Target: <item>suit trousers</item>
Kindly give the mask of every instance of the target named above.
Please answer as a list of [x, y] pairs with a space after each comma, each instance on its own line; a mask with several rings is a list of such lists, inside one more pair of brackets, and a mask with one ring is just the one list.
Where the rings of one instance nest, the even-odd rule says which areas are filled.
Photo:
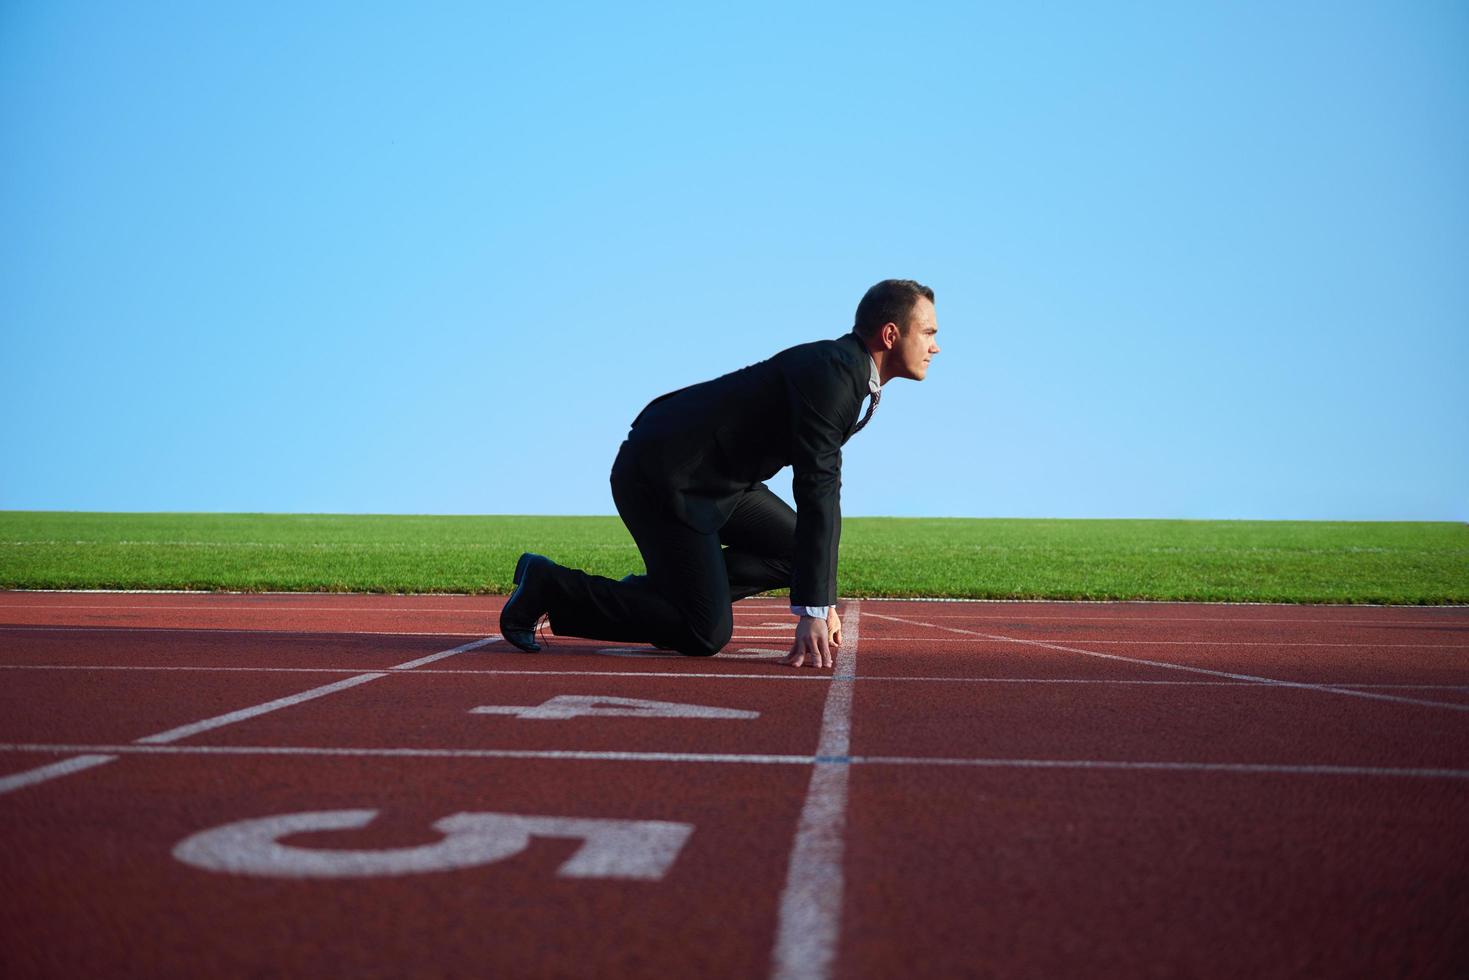
[[645, 483], [620, 456], [610, 481], [617, 511], [639, 547], [647, 573], [616, 580], [565, 568], [559, 571], [548, 614], [555, 634], [624, 642], [647, 642], [694, 656], [713, 656], [729, 642], [733, 629], [732, 602], [772, 589], [790, 587], [796, 522], [795, 511], [760, 482], [741, 494], [727, 522], [714, 534], [694, 531], [670, 512], [665, 495]]

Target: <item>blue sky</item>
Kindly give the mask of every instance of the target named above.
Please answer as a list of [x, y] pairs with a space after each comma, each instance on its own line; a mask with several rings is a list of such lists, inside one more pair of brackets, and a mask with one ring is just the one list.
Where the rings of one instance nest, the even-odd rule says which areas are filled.
[[651, 396], [759, 360], [788, 345], [846, 332], [861, 292], [882, 277], [914, 277], [936, 288], [942, 349], [925, 383], [894, 382], [869, 428], [846, 446], [843, 505], [848, 515], [1469, 520], [1469, 8], [1460, 3], [841, 4], [170, 4], [10, 2], [0, 9], [0, 507], [11, 509], [451, 513], [612, 513], [606, 473], [628, 423]]

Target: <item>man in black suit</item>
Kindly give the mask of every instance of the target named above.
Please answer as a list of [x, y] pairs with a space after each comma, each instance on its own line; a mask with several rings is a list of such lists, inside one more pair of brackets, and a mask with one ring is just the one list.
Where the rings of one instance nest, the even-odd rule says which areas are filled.
[[[800, 618], [786, 665], [830, 667], [841, 626], [836, 614], [841, 446], [868, 422], [888, 379], [924, 380], [931, 357], [939, 352], [933, 290], [912, 280], [885, 280], [872, 287], [858, 304], [853, 331], [837, 339], [804, 344], [727, 375], [655, 398], [635, 419], [611, 469], [611, 488], [617, 509], [640, 549], [647, 572], [615, 581], [561, 566], [537, 554], [522, 554], [514, 572], [517, 587], [501, 611], [501, 634], [524, 651], [540, 650], [534, 630], [544, 614], [556, 634], [626, 642], [647, 642], [695, 656], [715, 655], [729, 640], [733, 631], [732, 602], [772, 589], [789, 587], [792, 613]], [[763, 483], [787, 464], [793, 468], [794, 511]]]

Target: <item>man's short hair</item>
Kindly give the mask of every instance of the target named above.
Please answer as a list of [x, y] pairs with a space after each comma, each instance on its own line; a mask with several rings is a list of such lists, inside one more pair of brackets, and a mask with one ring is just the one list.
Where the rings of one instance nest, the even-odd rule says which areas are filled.
[[866, 341], [875, 338], [883, 326], [890, 322], [897, 324], [901, 334], [906, 335], [909, 327], [909, 318], [913, 308], [920, 296], [934, 302], [934, 290], [910, 279], [889, 279], [878, 283], [870, 288], [859, 303], [855, 315], [853, 332]]

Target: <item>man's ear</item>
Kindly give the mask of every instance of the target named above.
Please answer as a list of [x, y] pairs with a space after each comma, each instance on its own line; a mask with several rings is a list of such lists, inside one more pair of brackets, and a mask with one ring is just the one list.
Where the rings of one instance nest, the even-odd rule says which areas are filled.
[[885, 349], [890, 350], [894, 348], [901, 334], [899, 327], [895, 323], [889, 322], [882, 327], [881, 336]]

